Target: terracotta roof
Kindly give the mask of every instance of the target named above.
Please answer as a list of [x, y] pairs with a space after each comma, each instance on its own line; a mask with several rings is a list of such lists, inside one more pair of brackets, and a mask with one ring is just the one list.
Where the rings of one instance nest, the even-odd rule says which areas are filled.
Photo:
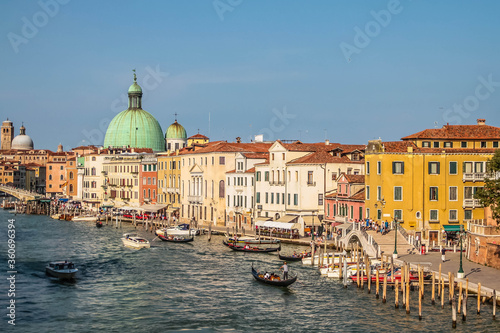
[[245, 171], [245, 173], [255, 173], [255, 167], [251, 168]]
[[206, 139], [208, 140], [209, 138], [199, 133], [196, 134], [188, 138], [189, 139]]
[[344, 174], [346, 178], [349, 183], [356, 183], [361, 184], [365, 182], [365, 176], [363, 175], [345, 174]]
[[329, 197], [330, 199], [338, 197], [337, 196], [337, 192], [332, 192], [334, 193], [328, 194], [324, 197], [328, 199]]
[[183, 152], [183, 154], [192, 154], [216, 152], [267, 152], [271, 144], [269, 143], [229, 143], [225, 141], [216, 141], [209, 143], [203, 147], [194, 150], [188, 151]]
[[450, 139], [448, 140], [469, 139], [477, 140], [484, 139], [500, 139], [500, 128], [487, 125], [445, 125], [439, 129], [427, 129], [422, 131], [402, 138], [402, 140], [421, 139]]
[[365, 188], [363, 188], [361, 189], [350, 197], [350, 199], [355, 200], [365, 200]]
[[236, 173], [236, 169], [232, 169], [234, 170], [227, 171], [226, 173]]
[[[398, 141], [394, 142], [382, 142], [386, 153], [408, 153], [408, 147], [412, 147], [414, 153], [440, 154], [444, 152], [448, 154], [473, 154], [471, 153], [493, 154], [496, 152], [497, 148], [437, 148], [417, 147], [413, 142], [409, 141]], [[371, 153], [368, 150], [367, 153]]]
[[267, 159], [269, 155], [270, 154], [266, 151], [267, 152], [262, 152], [246, 153], [241, 154], [243, 155], [248, 159]]
[[340, 157], [334, 156], [325, 151], [319, 151], [311, 153], [291, 161], [286, 164], [314, 164], [335, 163], [365, 163], [362, 161], [352, 161], [348, 158], [344, 156]]

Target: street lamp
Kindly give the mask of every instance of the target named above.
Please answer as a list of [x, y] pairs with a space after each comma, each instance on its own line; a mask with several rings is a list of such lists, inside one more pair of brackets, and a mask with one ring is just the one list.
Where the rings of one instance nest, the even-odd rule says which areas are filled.
[[465, 275], [464, 272], [462, 265], [462, 241], [464, 234], [463, 229], [463, 225], [460, 225], [460, 230], [459, 234], [460, 242], [460, 264], [459, 269], [457, 274], [457, 278], [461, 278], [460, 279], [464, 278]]
[[398, 227], [398, 223], [397, 218], [394, 218], [395, 232], [395, 246], [393, 254], [393, 258], [396, 259], [398, 258], [397, 245], [397, 237]]

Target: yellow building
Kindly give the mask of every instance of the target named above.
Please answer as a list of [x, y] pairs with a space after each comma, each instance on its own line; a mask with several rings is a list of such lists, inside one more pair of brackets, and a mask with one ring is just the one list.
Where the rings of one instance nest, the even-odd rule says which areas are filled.
[[158, 186], [158, 203], [169, 205], [168, 211], [178, 210], [180, 207], [180, 202], [181, 164], [181, 158], [178, 151], [170, 153], [166, 152], [157, 154]]
[[189, 147], [195, 144], [198, 145], [204, 145], [208, 143], [209, 142], [209, 138], [199, 133], [188, 138], [187, 145]]
[[424, 241], [440, 241], [444, 231], [458, 231], [462, 224], [466, 230], [466, 222], [484, 218], [484, 209], [474, 195], [479, 187], [484, 186], [484, 179], [487, 174], [487, 162], [493, 156], [500, 140], [500, 128], [485, 125], [484, 119], [479, 119], [477, 125], [446, 125], [440, 129], [430, 129], [408, 136], [397, 142], [382, 142], [378, 140], [370, 141], [365, 152], [366, 174], [365, 204], [367, 216], [377, 221], [392, 221], [396, 219], [412, 234], [421, 236]]

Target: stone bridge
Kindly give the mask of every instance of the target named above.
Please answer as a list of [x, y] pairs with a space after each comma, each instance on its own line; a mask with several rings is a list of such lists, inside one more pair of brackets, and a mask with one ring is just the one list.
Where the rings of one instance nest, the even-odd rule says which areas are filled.
[[36, 193], [28, 191], [7, 186], [0, 184], [0, 191], [13, 196], [20, 200], [24, 202], [26, 202], [29, 200], [34, 200], [41, 197], [40, 193]]
[[366, 253], [371, 257], [380, 257], [380, 248], [371, 235], [370, 235], [365, 231], [360, 229], [360, 224], [354, 223], [347, 228], [342, 230], [342, 234], [339, 240], [345, 248], [349, 247], [349, 244], [358, 242]]

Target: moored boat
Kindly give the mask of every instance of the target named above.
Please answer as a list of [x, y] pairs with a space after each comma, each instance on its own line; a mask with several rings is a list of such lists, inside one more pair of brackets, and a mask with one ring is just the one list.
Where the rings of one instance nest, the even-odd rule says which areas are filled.
[[295, 254], [288, 256], [279, 254], [279, 258], [280, 260], [289, 261], [300, 261], [305, 257], [307, 257], [311, 255], [310, 253], [305, 253], [307, 254], [301, 253], [297, 254]]
[[277, 239], [264, 239], [256, 237], [243, 236], [241, 237], [228, 237], [228, 243], [233, 243], [252, 244], [279, 244], [281, 240]]
[[275, 252], [280, 250], [282, 246], [275, 248], [266, 248], [252, 247], [248, 245], [242, 246], [236, 244], [230, 243], [223, 241], [223, 244], [235, 251], [246, 252], [253, 252], [262, 253]]
[[64, 261], [55, 261], [49, 263], [46, 267], [46, 274], [63, 280], [69, 280], [74, 279], [76, 274], [78, 270], [72, 262]]
[[72, 219], [72, 221], [77, 222], [96, 222], [98, 218], [95, 216], [89, 216], [81, 215], [79, 216], [74, 216]]
[[199, 229], [196, 229], [190, 228], [189, 224], [179, 224], [181, 225], [173, 226], [173, 227], [157, 229], [154, 233], [158, 236], [164, 236], [171, 235], [182, 236], [199, 235], [200, 233]]
[[274, 274], [269, 276], [269, 278], [266, 278], [265, 275], [260, 272], [256, 271], [252, 266], [252, 274], [256, 280], [262, 283], [275, 286], [285, 287], [290, 285], [295, 282], [296, 282], [297, 278], [297, 275], [288, 279], [284, 280], [282, 279], [278, 276]]
[[134, 234], [124, 234], [122, 239], [121, 237], [121, 239], [124, 245], [127, 247], [139, 249], [144, 248], [150, 248], [150, 244], [148, 240], [144, 238], [138, 236]]
[[194, 237], [188, 237], [180, 236], [168, 235], [166, 236], [158, 235], [158, 238], [163, 241], [170, 242], [183, 243], [192, 242], [194, 239]]

